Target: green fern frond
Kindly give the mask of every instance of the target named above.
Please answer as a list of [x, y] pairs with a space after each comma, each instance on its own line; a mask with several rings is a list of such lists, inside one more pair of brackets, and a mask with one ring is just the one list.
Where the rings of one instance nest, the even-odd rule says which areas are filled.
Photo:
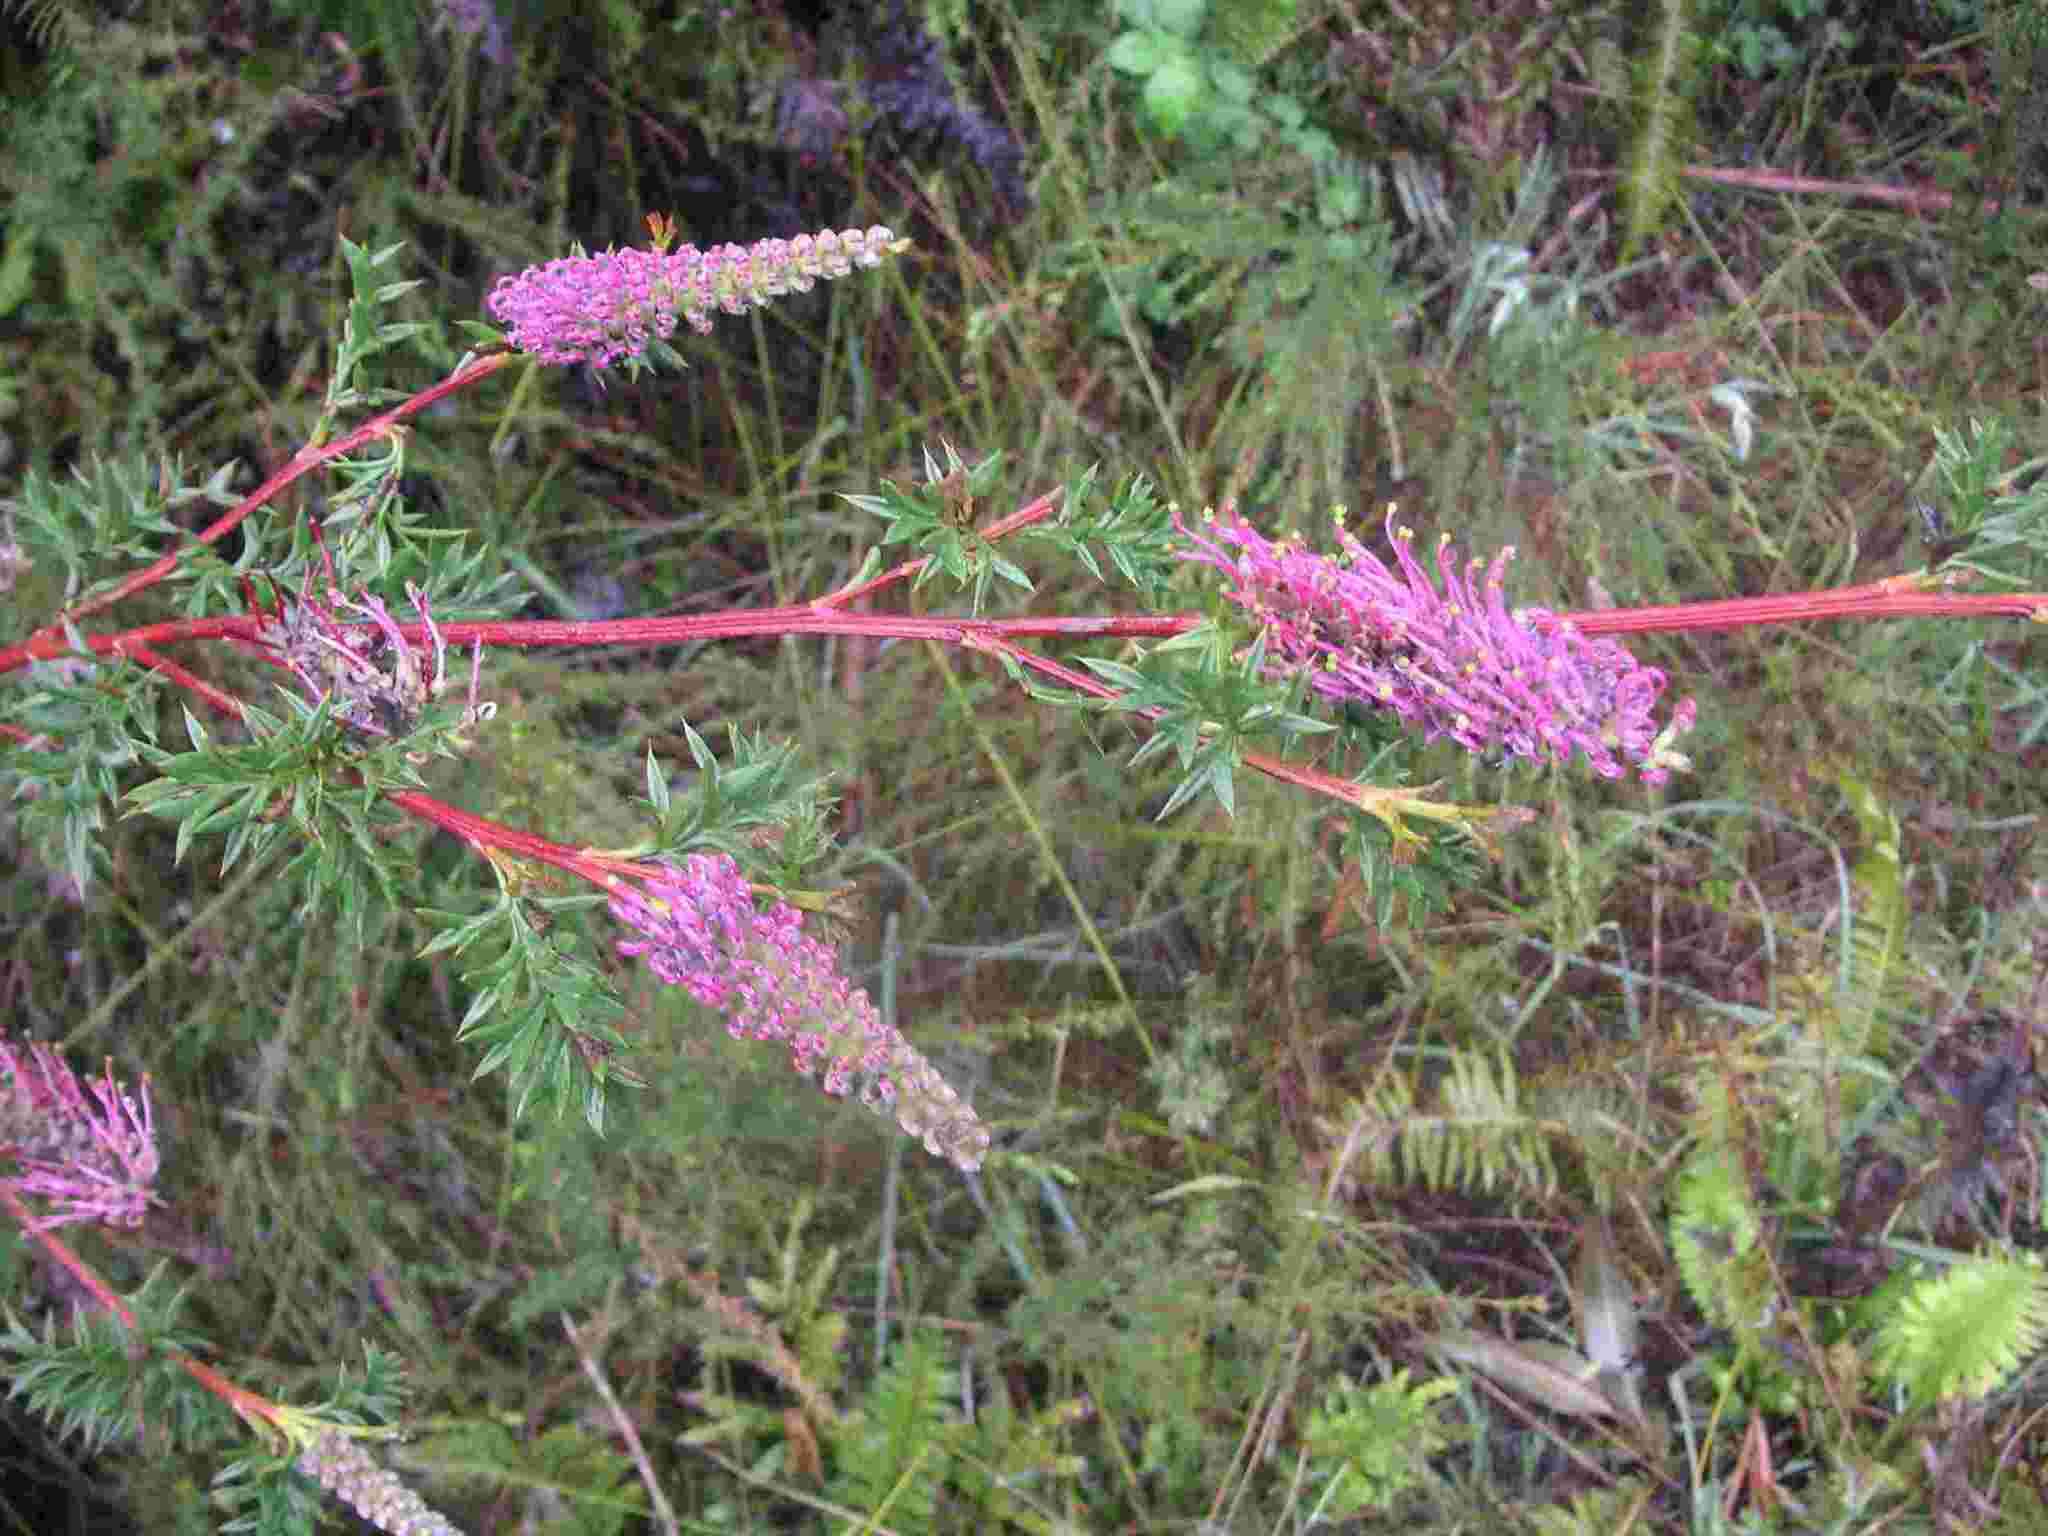
[[1316, 1507], [1331, 1520], [1345, 1520], [1388, 1507], [1418, 1483], [1428, 1460], [1450, 1446], [1453, 1438], [1434, 1405], [1459, 1391], [1455, 1380], [1445, 1376], [1411, 1387], [1405, 1368], [1368, 1387], [1340, 1375], [1322, 1406], [1312, 1412], [1303, 1442], [1315, 1456], [1315, 1478], [1327, 1488]]
[[54, 50], [68, 43], [78, 20], [67, 7], [64, 0], [6, 0], [3, 11], [23, 18], [31, 40], [37, 48]]
[[1881, 1329], [1876, 1350], [1881, 1369], [1923, 1404], [1954, 1396], [1982, 1397], [1996, 1390], [2048, 1337], [2048, 1281], [2035, 1257], [1974, 1257], [1913, 1285]]
[[1856, 1117], [1873, 1096], [1890, 1090], [1872, 1066], [1891, 1056], [1890, 1019], [1912, 1013], [1918, 1004], [1912, 968], [1905, 964], [1908, 913], [1898, 817], [1868, 783], [1844, 771], [1833, 775], [1857, 823], [1847, 911], [1826, 928], [1784, 930], [1796, 939], [1797, 964], [1787, 967], [1780, 988], [1780, 1015], [1800, 1043], [1775, 1091], [1783, 1114], [1770, 1128], [1770, 1176], [1782, 1183], [1792, 1173], [1784, 1160], [1788, 1155], [1824, 1170], [1815, 1177], [1830, 1188], [1838, 1184], [1839, 1147], [1812, 1133], [1823, 1123]]
[[1081, 1001], [1049, 1011], [1020, 1007], [987, 1022], [986, 1029], [992, 1039], [1004, 1044], [1059, 1040], [1071, 1037], [1108, 1039], [1123, 1034], [1131, 1028], [1132, 1012], [1128, 1003], [1095, 1004]]
[[1593, 1490], [1575, 1495], [1569, 1505], [1557, 1504], [1527, 1511], [1531, 1536], [1608, 1536], [1612, 1532], [1628, 1530], [1651, 1496], [1642, 1479], [1630, 1479], [1610, 1488]]
[[835, 1439], [838, 1452], [831, 1499], [905, 1536], [921, 1536], [934, 1528], [938, 1493], [946, 1461], [943, 1442], [949, 1428], [945, 1344], [938, 1331], [929, 1327], [913, 1330], [872, 1385], [859, 1416], [846, 1419]]
[[1611, 1210], [1618, 1186], [1635, 1187], [1641, 1173], [1644, 1142], [1627, 1130], [1640, 1120], [1641, 1108], [1631, 1083], [1632, 1064], [1598, 1052], [1575, 1055], [1525, 1082], [1525, 1097], [1531, 1112], [1559, 1127], [1552, 1144], [1570, 1148], [1594, 1209]]
[[962, 1529], [996, 1530], [1014, 1526], [1030, 1532], [1050, 1532], [1057, 1527], [1041, 1511], [1056, 1499], [1053, 1484], [1071, 1482], [1086, 1474], [1091, 1464], [1072, 1449], [1075, 1426], [1094, 1416], [1094, 1406], [1084, 1397], [1076, 1396], [1034, 1406], [1024, 1414], [1007, 1391], [990, 1394], [957, 1461], [959, 1491], [968, 1507], [963, 1512]]
[[1734, 1156], [1721, 1146], [1706, 1146], [1696, 1151], [1679, 1178], [1670, 1216], [1670, 1247], [1689, 1295], [1705, 1317], [1721, 1326], [1736, 1327], [1755, 1324], [1764, 1312], [1768, 1296], [1768, 1269], [1754, 1262], [1762, 1227], [1751, 1195]]
[[1887, 990], [1898, 978], [1905, 937], [1906, 905], [1900, 858], [1902, 838], [1897, 817], [1866, 782], [1843, 773], [1837, 778], [1856, 816], [1864, 850], [1853, 871], [1852, 886], [1854, 921], [1844, 963], [1848, 973], [1839, 983], [1836, 997], [1837, 1049], [1855, 1053], [1884, 1054], [1885, 1042], [1878, 1036], [1879, 1010]]
[[1649, 53], [1639, 66], [1635, 97], [1638, 126], [1622, 191], [1627, 216], [1624, 240], [1624, 260], [1656, 226], [1666, 207], [1678, 196], [1680, 171], [1693, 139], [1692, 94], [1698, 45], [1691, 0], [1659, 0], [1656, 25]]
[[1413, 1085], [1399, 1073], [1389, 1073], [1359, 1109], [1351, 1138], [1360, 1171], [1377, 1183], [1419, 1182], [1430, 1189], [1475, 1188], [1490, 1191], [1504, 1183], [1548, 1196], [1559, 1183], [1551, 1143], [1564, 1127], [1525, 1110], [1520, 1103], [1520, 1080], [1513, 1060], [1505, 1051], [1493, 1056], [1472, 1049], [1452, 1053], [1449, 1073], [1440, 1086], [1438, 1113], [1418, 1112]]

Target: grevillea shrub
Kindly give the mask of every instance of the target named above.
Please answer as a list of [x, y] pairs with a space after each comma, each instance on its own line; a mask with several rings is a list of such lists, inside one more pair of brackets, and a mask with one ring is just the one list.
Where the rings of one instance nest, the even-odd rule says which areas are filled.
[[[880, 520], [875, 550], [845, 586], [792, 605], [666, 618], [539, 622], [511, 618], [520, 596], [487, 558], [409, 514], [402, 490], [408, 422], [514, 367], [650, 368], [676, 362], [675, 336], [901, 254], [906, 244], [882, 227], [697, 251], [657, 219], [650, 249], [574, 255], [502, 279], [451, 374], [363, 421], [379, 356], [410, 334], [378, 313], [409, 286], [385, 281], [395, 253], [343, 245], [355, 288], [322, 419], [308, 446], [245, 498], [226, 493], [224, 471], [192, 485], [172, 466], [102, 465], [63, 484], [32, 474], [9, 514], [0, 577], [42, 567], [65, 576], [66, 607], [0, 655], [0, 672], [27, 676], [0, 713], [0, 757], [22, 832], [74, 901], [94, 901], [103, 804], [175, 823], [179, 857], [218, 850], [223, 868], [267, 855], [308, 907], [406, 901], [420, 874], [405, 828], [447, 831], [473, 859], [477, 896], [465, 911], [419, 910], [437, 933], [422, 953], [463, 957], [460, 1038], [509, 1083], [515, 1111], [537, 1099], [603, 1126], [607, 1090], [636, 1085], [615, 960], [638, 961], [746, 1040], [779, 1045], [801, 1077], [889, 1117], [933, 1156], [932, 1172], [971, 1181], [1006, 1156], [983, 1114], [847, 975], [825, 926], [834, 898], [802, 884], [829, 842], [819, 788], [796, 772], [798, 749], [732, 734], [723, 760], [687, 725], [692, 787], [647, 755], [647, 836], [628, 849], [593, 848], [574, 827], [528, 829], [474, 814], [428, 792], [422, 768], [488, 747], [504, 701], [488, 698], [491, 648], [681, 647], [746, 636], [910, 638], [996, 662], [1037, 700], [1123, 716], [1140, 740], [1135, 763], [1173, 755], [1181, 771], [1163, 814], [1208, 795], [1230, 811], [1241, 768], [1326, 799], [1347, 813], [1364, 882], [1422, 904], [1475, 873], [1527, 811], [1454, 803], [1369, 765], [1352, 776], [1302, 760], [1301, 743], [1355, 727], [1304, 711], [1309, 697], [1496, 761], [1588, 766], [1644, 795], [1690, 765], [1675, 745], [1697, 720], [1691, 698], [1660, 715], [1666, 676], [1634, 658], [1614, 635], [1827, 619], [2015, 616], [2048, 621], [2048, 595], [1957, 592], [1936, 572], [1826, 592], [1577, 614], [1510, 605], [1508, 550], [1466, 563], [1444, 542], [1430, 572], [1390, 515], [1391, 565], [1338, 525], [1334, 554], [1266, 536], [1232, 506], [1195, 524], [1159, 502], [1140, 474], [1102, 492], [1091, 470], [991, 520], [977, 514], [995, 484], [995, 461], [926, 454], [924, 481], [846, 497]], [[49, 1044], [0, 1043], [0, 1205], [84, 1290], [73, 1335], [5, 1333], [19, 1397], [101, 1442], [165, 1422], [227, 1431], [223, 1403], [264, 1442], [223, 1474], [215, 1497], [266, 1530], [324, 1490], [389, 1532], [452, 1530], [363, 1448], [399, 1407], [393, 1362], [374, 1350], [323, 1404], [300, 1407], [243, 1388], [168, 1330], [174, 1304], [152, 1288], [119, 1297], [63, 1241], [69, 1225], [132, 1226], [152, 1214], [164, 1160], [149, 1086], [79, 1078]], [[1069, 561], [1126, 597], [1108, 611], [988, 620], [979, 607], [996, 580], [1029, 591], [1021, 551]], [[267, 661], [278, 688], [241, 693], [177, 660], [178, 648], [224, 642]], [[323, 523], [251, 518], [296, 480], [326, 468], [336, 478]], [[122, 629], [102, 616], [175, 575], [182, 616]], [[968, 613], [888, 612], [871, 599], [908, 584], [966, 592]], [[1191, 564], [1220, 574], [1225, 601], [1214, 615], [1171, 610], [1169, 594]], [[565, 907], [601, 907], [614, 923], [610, 954], [582, 951], [555, 919]], [[227, 508], [194, 537], [173, 542], [166, 509], [205, 500]], [[1117, 653], [1072, 665], [1036, 648], [1053, 640], [1113, 642]], [[2048, 500], [2016, 500], [1984, 526], [2036, 530]], [[1379, 1461], [1356, 1425], [1330, 1442], [1355, 1472]], [[163, 689], [182, 695], [182, 743], [159, 740]], [[157, 559], [115, 575], [148, 536], [166, 541]], [[216, 550], [234, 532], [243, 546], [232, 566]]]

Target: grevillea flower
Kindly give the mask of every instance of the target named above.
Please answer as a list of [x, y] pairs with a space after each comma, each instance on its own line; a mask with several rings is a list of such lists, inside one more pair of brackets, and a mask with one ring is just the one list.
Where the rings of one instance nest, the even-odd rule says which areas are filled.
[[0, 1147], [15, 1159], [17, 1171], [0, 1177], [6, 1188], [50, 1203], [39, 1225], [48, 1228], [86, 1220], [133, 1228], [153, 1202], [153, 1188], [160, 1162], [146, 1081], [138, 1096], [129, 1096], [114, 1082], [109, 1065], [106, 1077], [89, 1081], [90, 1097], [57, 1051], [40, 1043], [25, 1047], [0, 1040]]
[[681, 865], [661, 864], [664, 877], [644, 890], [623, 888], [611, 900], [612, 915], [642, 937], [620, 941], [621, 954], [645, 956], [656, 976], [724, 1014], [734, 1038], [787, 1041], [795, 1071], [842, 1097], [861, 1079], [861, 1102], [873, 1110], [892, 1110], [901, 1129], [965, 1171], [977, 1170], [990, 1145], [990, 1132], [925, 1057], [881, 1017], [867, 996], [840, 972], [832, 949], [802, 931], [802, 914], [785, 902], [759, 910], [737, 861], [724, 854], [692, 854]]
[[514, 346], [551, 364], [587, 363], [598, 368], [642, 355], [650, 341], [670, 338], [680, 319], [702, 333], [710, 330], [713, 311], [740, 315], [786, 293], [808, 291], [819, 278], [838, 278], [908, 247], [886, 228], [880, 227], [760, 241], [751, 246], [723, 245], [707, 251], [686, 245], [672, 251], [632, 249], [563, 258], [499, 279], [486, 302], [491, 315], [505, 327]]
[[501, 20], [488, 0], [436, 0], [442, 21], [458, 34], [467, 37], [481, 37], [480, 53], [493, 64], [503, 64], [505, 51], [505, 31]]
[[1514, 549], [1503, 548], [1481, 574], [1477, 559], [1460, 571], [1448, 538], [1438, 548], [1440, 590], [1410, 552], [1411, 531], [1387, 523], [1399, 571], [1390, 569], [1340, 526], [1341, 558], [1269, 541], [1228, 509], [1203, 538], [1175, 519], [1191, 547], [1185, 558], [1215, 566], [1235, 581], [1227, 596], [1248, 610], [1260, 625], [1277, 670], [1307, 669], [1313, 689], [1330, 700], [1384, 709], [1421, 726], [1427, 738], [1447, 735], [1469, 750], [1563, 763], [1578, 750], [1601, 776], [1618, 777], [1633, 763], [1645, 783], [1660, 783], [1690, 763], [1671, 743], [1693, 726], [1697, 705], [1687, 697], [1661, 728], [1652, 712], [1667, 682], [1663, 671], [1638, 664], [1621, 643], [1584, 635], [1545, 609], [1508, 610], [1501, 580]]
[[[330, 567], [328, 598], [319, 598], [307, 586], [296, 603], [279, 602], [277, 614], [264, 625], [260, 640], [302, 685], [309, 700], [333, 699], [333, 715], [362, 737], [383, 738], [410, 734], [419, 726], [425, 707], [449, 686], [446, 642], [432, 616], [425, 592], [409, 582], [406, 589], [428, 638], [418, 649], [409, 643], [386, 605], [372, 593], [350, 602], [333, 587]], [[472, 650], [468, 700], [461, 722], [463, 728], [493, 719], [496, 703], [478, 701], [482, 647], [480, 640]], [[344, 620], [344, 610], [366, 616], [370, 627]], [[452, 746], [468, 745], [460, 735], [446, 738]]]
[[342, 1431], [330, 1428], [322, 1431], [296, 1459], [295, 1468], [347, 1504], [374, 1527], [397, 1536], [462, 1536], [459, 1530], [391, 1472], [380, 1465], [360, 1444]]

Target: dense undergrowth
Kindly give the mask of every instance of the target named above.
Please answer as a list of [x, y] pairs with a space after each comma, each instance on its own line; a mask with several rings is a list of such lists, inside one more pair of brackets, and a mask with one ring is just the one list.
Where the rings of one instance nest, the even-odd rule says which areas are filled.
[[[1700, 703], [1689, 772], [1663, 786], [1506, 764], [1357, 718], [1320, 764], [1534, 814], [1460, 869], [1366, 859], [1342, 812], [1280, 783], [1160, 814], [1178, 777], [1125, 720], [1052, 711], [974, 653], [899, 640], [792, 638], [485, 658], [496, 715], [469, 756], [423, 769], [436, 794], [496, 820], [600, 851], [644, 836], [649, 751], [691, 786], [689, 731], [793, 743], [837, 844], [814, 870], [859, 979], [997, 1132], [986, 1166], [964, 1175], [812, 1092], [681, 994], [636, 982], [599, 907], [564, 908], [559, 932], [621, 981], [636, 1090], [612, 1095], [601, 1140], [575, 1115], [525, 1114], [454, 1036], [477, 999], [422, 913], [477, 910], [480, 861], [455, 838], [405, 828], [403, 898], [317, 908], [279, 870], [115, 805], [153, 775], [119, 750], [57, 798], [105, 808], [90, 846], [66, 846], [23, 789], [4, 837], [0, 1007], [13, 1031], [151, 1082], [164, 1136], [163, 1206], [136, 1232], [77, 1235], [76, 1247], [181, 1347], [267, 1395], [403, 1423], [386, 1463], [465, 1530], [1888, 1532], [2045, 1529], [2041, 1129], [2043, 641], [2031, 624], [1906, 621], [1679, 633], [1634, 645]], [[902, 259], [679, 342], [687, 373], [520, 372], [412, 420], [403, 497], [423, 523], [462, 531], [524, 618], [595, 619], [795, 603], [846, 584], [880, 531], [855, 496], [1000, 454], [971, 500], [942, 485], [967, 534], [1093, 466], [1317, 540], [1338, 503], [1369, 538], [1390, 499], [1424, 544], [1517, 548], [1514, 600], [1570, 611], [1850, 586], [1981, 552], [2038, 516], [2048, 293], [2039, 17], [1945, 0], [1860, 26], [1808, 4], [1034, 0], [986, 5], [409, 7], [382, 0], [234, 7], [29, 0], [5, 11], [0, 477], [125, 474], [149, 509], [77, 555], [14, 569], [2, 642], [18, 642], [90, 580], [147, 564], [284, 461], [319, 424], [351, 285], [338, 237], [401, 251], [387, 318], [424, 326], [385, 361], [403, 392], [445, 375], [496, 276], [583, 247], [635, 244], [654, 210], [699, 245], [882, 224], [915, 242]], [[53, 1376], [85, 1292], [16, 1231], [1, 1246], [14, 1400], [7, 1529], [280, 1530], [352, 1519], [307, 1481], [262, 1477], [278, 1446], [186, 1403], [112, 1333]], [[987, 614], [1092, 614], [1127, 602], [1070, 559], [989, 588]], [[178, 657], [201, 681], [252, 688], [262, 669], [227, 649]], [[193, 486], [233, 462], [210, 502], [148, 503], [164, 458]], [[330, 510], [306, 481], [281, 499], [279, 529]], [[2000, 570], [2048, 587], [2029, 531]], [[1187, 567], [1168, 606], [1207, 608], [1212, 584]], [[893, 604], [965, 612], [937, 583]], [[125, 624], [184, 612], [152, 592]]]

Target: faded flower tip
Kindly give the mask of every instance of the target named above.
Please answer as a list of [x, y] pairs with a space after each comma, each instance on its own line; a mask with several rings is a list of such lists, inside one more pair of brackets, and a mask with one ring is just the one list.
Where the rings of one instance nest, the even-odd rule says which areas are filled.
[[610, 900], [611, 913], [638, 936], [619, 942], [622, 955], [644, 956], [656, 977], [726, 1015], [728, 1032], [736, 1038], [786, 1042], [795, 1071], [840, 1098], [858, 1086], [861, 1103], [873, 1110], [892, 1112], [901, 1130], [966, 1173], [978, 1170], [991, 1144], [988, 1128], [925, 1056], [879, 1014], [865, 992], [846, 979], [831, 948], [802, 931], [802, 915], [785, 901], [761, 911], [737, 862], [727, 855], [698, 853], [678, 864], [660, 863], [661, 876], [644, 890], [622, 889]]
[[335, 1429], [326, 1429], [297, 1457], [296, 1469], [355, 1510], [364, 1520], [393, 1536], [463, 1536], [459, 1529], [432, 1508], [396, 1475], [382, 1466], [353, 1438]]
[[104, 1077], [82, 1085], [63, 1058], [49, 1045], [0, 1042], [0, 1149], [14, 1157], [18, 1171], [0, 1178], [7, 1189], [48, 1202], [48, 1210], [38, 1223], [44, 1229], [87, 1220], [120, 1227], [137, 1227], [155, 1200], [153, 1190], [160, 1163], [147, 1080], [133, 1097], [116, 1084], [109, 1064]]
[[705, 251], [686, 244], [671, 251], [635, 249], [561, 258], [499, 279], [485, 306], [507, 331], [514, 346], [551, 364], [585, 363], [598, 368], [641, 356], [652, 341], [667, 341], [680, 321], [708, 333], [713, 312], [740, 315], [786, 293], [808, 291], [817, 280], [841, 277], [906, 248], [887, 227], [874, 228], [800, 235], [791, 240], [765, 239], [750, 246], [722, 245]]
[[1227, 594], [1260, 624], [1275, 671], [1306, 672], [1313, 690], [1332, 701], [1386, 710], [1421, 727], [1427, 739], [1447, 735], [1469, 751], [1564, 763], [1579, 752], [1601, 777], [1619, 777], [1633, 764], [1644, 783], [1659, 784], [1690, 761], [1672, 745], [1695, 724], [1696, 704], [1686, 698], [1661, 726], [1653, 712], [1667, 682], [1663, 671], [1639, 664], [1618, 641], [1584, 635], [1545, 609], [1508, 610], [1502, 582], [1513, 548], [1460, 568], [1448, 537], [1439, 546], [1435, 581], [1410, 552], [1411, 533], [1387, 521], [1397, 569], [1391, 568], [1339, 526], [1340, 555], [1322, 555], [1290, 542], [1272, 543], [1228, 509], [1196, 534], [1176, 513], [1176, 526], [1189, 546], [1183, 558], [1216, 567], [1235, 583]]

